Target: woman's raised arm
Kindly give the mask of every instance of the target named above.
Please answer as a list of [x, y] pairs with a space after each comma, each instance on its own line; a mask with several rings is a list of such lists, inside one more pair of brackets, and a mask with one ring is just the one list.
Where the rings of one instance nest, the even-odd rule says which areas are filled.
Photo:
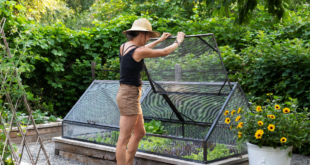
[[169, 37], [172, 36], [170, 33], [166, 33], [164, 32], [161, 37], [162, 38], [160, 38], [157, 40], [146, 45], [145, 46], [146, 48], [150, 48], [151, 49], [155, 47], [156, 45], [165, 40]]
[[136, 49], [135, 54], [137, 62], [144, 58], [150, 58], [166, 56], [170, 54], [183, 42], [185, 34], [182, 32], [178, 32], [177, 39], [178, 43], [176, 43], [176, 42], [171, 45], [166, 47], [167, 48], [153, 50], [153, 49], [145, 47], [144, 48], [140, 48]]

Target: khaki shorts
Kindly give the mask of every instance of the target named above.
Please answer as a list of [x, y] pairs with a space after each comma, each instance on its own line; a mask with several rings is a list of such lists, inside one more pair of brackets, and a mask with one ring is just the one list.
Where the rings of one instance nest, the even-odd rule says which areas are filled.
[[120, 83], [120, 85], [116, 98], [117, 103], [121, 116], [128, 115], [135, 115], [142, 114], [142, 108], [141, 110], [140, 100], [142, 92], [142, 85], [139, 87], [134, 86], [136, 85], [129, 85]]

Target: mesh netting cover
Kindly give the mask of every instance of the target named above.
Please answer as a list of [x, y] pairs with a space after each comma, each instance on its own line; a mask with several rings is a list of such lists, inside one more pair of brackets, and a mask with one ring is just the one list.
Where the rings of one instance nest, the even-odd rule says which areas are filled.
[[[149, 74], [152, 81], [156, 82], [155, 88], [156, 92], [163, 93], [171, 92], [186, 93], [206, 93], [205, 89], [208, 84], [198, 82], [223, 82], [228, 80], [227, 74], [222, 62], [214, 36], [215, 35], [209, 34], [203, 35], [187, 36], [178, 48], [172, 53], [167, 56], [163, 57], [151, 58], [146, 58], [145, 63]], [[175, 37], [171, 37], [160, 43], [153, 49], [161, 49], [173, 44]], [[151, 43], [154, 40], [150, 40]], [[181, 82], [176, 84], [175, 82]]]

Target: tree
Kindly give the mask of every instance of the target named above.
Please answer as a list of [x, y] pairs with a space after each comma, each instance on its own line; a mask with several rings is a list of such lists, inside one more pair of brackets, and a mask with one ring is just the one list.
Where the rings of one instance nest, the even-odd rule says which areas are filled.
[[[248, 23], [251, 19], [253, 14], [253, 10], [257, 7], [258, 4], [261, 4], [265, 6], [265, 8], [268, 12], [269, 13], [273, 15], [275, 19], [280, 20], [281, 20], [285, 12], [285, 8], [289, 8], [289, 4], [294, 4], [290, 1], [294, 1], [292, 0], [170, 0], [170, 2], [173, 2], [181, 6], [181, 7], [189, 12], [191, 12], [195, 5], [198, 5], [198, 8], [200, 12], [216, 14], [219, 14], [219, 16], [224, 16], [228, 17], [231, 13], [231, 9], [235, 8], [236, 6], [237, 10], [237, 19], [235, 20], [237, 24], [244, 24]], [[137, 2], [148, 2], [153, 1], [155, 0], [134, 0]]]

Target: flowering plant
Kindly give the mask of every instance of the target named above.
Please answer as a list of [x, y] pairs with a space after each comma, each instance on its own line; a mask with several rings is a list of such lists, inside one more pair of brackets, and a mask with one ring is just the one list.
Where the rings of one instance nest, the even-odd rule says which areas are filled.
[[[297, 99], [290, 98], [290, 101], [286, 102], [282, 104], [278, 103], [281, 98], [282, 97], [274, 96], [270, 93], [267, 94], [268, 98], [262, 105], [258, 105], [252, 104], [248, 111], [244, 111], [242, 107], [236, 107], [239, 109], [233, 110], [226, 110], [224, 114], [226, 118], [225, 121], [226, 124], [230, 125], [230, 129], [235, 132], [238, 137], [238, 141], [247, 141], [260, 147], [264, 146], [268, 146], [276, 148], [279, 147], [282, 149], [286, 149], [287, 147], [292, 146], [299, 148], [306, 142], [308, 137], [310, 133], [309, 128], [309, 114], [305, 108], [305, 112], [298, 113], [296, 110], [297, 108]], [[291, 152], [288, 154], [291, 155]]]

